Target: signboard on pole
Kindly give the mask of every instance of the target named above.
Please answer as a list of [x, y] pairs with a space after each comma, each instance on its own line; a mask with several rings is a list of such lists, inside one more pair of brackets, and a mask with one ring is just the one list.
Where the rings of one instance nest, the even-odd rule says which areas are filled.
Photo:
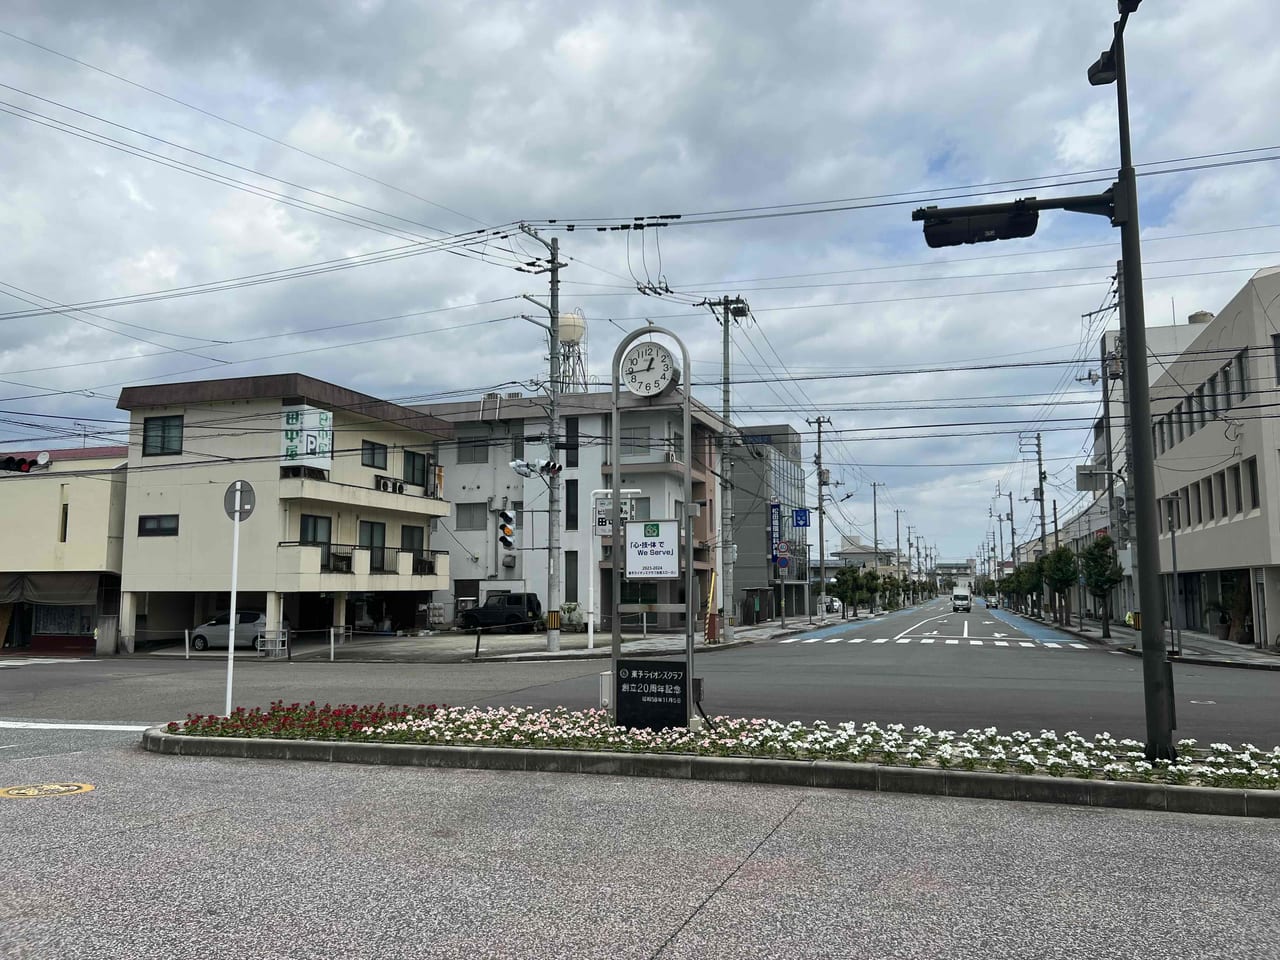
[[616, 723], [620, 726], [658, 730], [674, 727], [684, 727], [688, 721], [687, 679], [688, 673], [686, 662], [662, 660], [619, 660], [615, 685]]
[[808, 528], [810, 525], [810, 512], [808, 508], [794, 508], [792, 511], [792, 526], [796, 528]]
[[771, 561], [776, 562], [778, 558], [776, 547], [781, 535], [781, 504], [777, 501], [772, 501], [769, 506], [769, 551]]
[[[594, 513], [595, 517], [594, 528], [595, 535], [602, 537], [612, 534], [612, 497], [597, 497], [594, 501]], [[621, 502], [621, 517], [624, 522], [630, 519], [632, 501], [624, 498]]]
[[282, 435], [281, 464], [312, 467], [325, 470], [332, 470], [333, 434], [333, 416], [330, 411], [306, 405], [286, 407], [282, 413]]
[[628, 580], [680, 579], [679, 548], [679, 522], [675, 520], [646, 520], [642, 521], [628, 521], [625, 526], [626, 542], [626, 558], [625, 574]]

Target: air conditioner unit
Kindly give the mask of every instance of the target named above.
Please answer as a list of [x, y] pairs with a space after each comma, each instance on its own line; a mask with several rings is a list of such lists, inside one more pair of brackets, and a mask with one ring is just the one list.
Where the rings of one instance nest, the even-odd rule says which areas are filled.
[[375, 478], [375, 486], [379, 491], [386, 492], [393, 492], [394, 488], [394, 482], [388, 477], [384, 477], [380, 476]]
[[405, 486], [404, 482], [397, 481], [394, 485], [394, 492], [398, 494], [403, 494], [405, 491]]

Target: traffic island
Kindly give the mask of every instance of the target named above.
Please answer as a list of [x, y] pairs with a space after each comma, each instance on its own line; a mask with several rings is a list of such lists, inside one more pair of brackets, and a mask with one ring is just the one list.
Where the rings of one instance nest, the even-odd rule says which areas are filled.
[[1194, 740], [1179, 741], [1179, 761], [1146, 763], [1141, 743], [1100, 734], [1090, 740], [1074, 733], [1000, 734], [994, 727], [957, 733], [895, 724], [787, 724], [761, 719], [715, 718], [707, 729], [629, 730], [614, 726], [604, 711], [453, 708], [433, 705], [320, 706], [274, 702], [266, 710], [238, 708], [230, 717], [197, 715], [145, 731], [142, 743], [148, 751], [176, 755], [655, 777], [845, 789], [1256, 817], [1280, 817], [1280, 746], [1266, 753], [1252, 745], [1199, 747]]

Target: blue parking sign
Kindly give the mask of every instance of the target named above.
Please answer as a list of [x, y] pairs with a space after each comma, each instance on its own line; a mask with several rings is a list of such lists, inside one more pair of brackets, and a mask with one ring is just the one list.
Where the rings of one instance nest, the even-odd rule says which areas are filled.
[[795, 508], [792, 512], [792, 525], [796, 528], [806, 528], [810, 526], [810, 512], [808, 508]]

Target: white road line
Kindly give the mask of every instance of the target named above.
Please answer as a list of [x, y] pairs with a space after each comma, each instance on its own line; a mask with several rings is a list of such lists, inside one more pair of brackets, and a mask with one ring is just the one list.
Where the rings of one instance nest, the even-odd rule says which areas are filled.
[[1022, 647], [1034, 647], [1035, 643], [1027, 641], [1019, 641], [1019, 645]]
[[83, 730], [91, 730], [108, 731], [112, 730], [141, 732], [149, 729], [149, 725], [103, 724], [87, 724], [27, 721], [0, 721], [0, 728], [15, 729]]
[[1005, 647], [1009, 646], [1008, 641], [999, 640], [994, 641], [995, 645]]
[[967, 620], [963, 622], [963, 638], [968, 638], [969, 634], [969, 625]]
[[796, 637], [779, 641], [779, 644], [789, 644], [798, 642], [800, 638]]
[[808, 644], [820, 642], [822, 638], [813, 638], [804, 640], [803, 643]]
[[949, 645], [955, 645], [959, 643], [959, 640], [955, 638], [949, 638], [944, 642]]
[[898, 634], [898, 638], [915, 632], [917, 628], [935, 620], [941, 620], [945, 615], [927, 618]]
[[1048, 649], [1056, 650], [1059, 649], [1058, 644], [1054, 642], [1042, 641], [1042, 646]]
[[862, 638], [850, 638], [848, 642], [851, 643], [860, 643], [864, 642], [866, 638]]
[[921, 644], [933, 644], [936, 640], [933, 638], [925, 638], [921, 640]]
[[1085, 649], [1089, 648], [1087, 644], [1079, 643], [1071, 643], [1070, 645], [1074, 648]]
[[911, 642], [911, 638], [900, 638], [896, 640], [896, 644], [905, 644]]
[[983, 645], [983, 640], [976, 640], [972, 639], [968, 641], [970, 645]]
[[888, 638], [883, 638], [881, 639], [877, 639], [872, 642], [875, 644], [883, 644], [889, 642]]
[[85, 751], [72, 751], [64, 753], [30, 756], [18, 756], [9, 758], [5, 758], [5, 762], [16, 762], [57, 758], [78, 755]]
[[843, 642], [843, 638], [837, 637], [835, 638], [829, 639], [824, 642], [829, 643], [827, 644], [834, 643], [838, 643]]

